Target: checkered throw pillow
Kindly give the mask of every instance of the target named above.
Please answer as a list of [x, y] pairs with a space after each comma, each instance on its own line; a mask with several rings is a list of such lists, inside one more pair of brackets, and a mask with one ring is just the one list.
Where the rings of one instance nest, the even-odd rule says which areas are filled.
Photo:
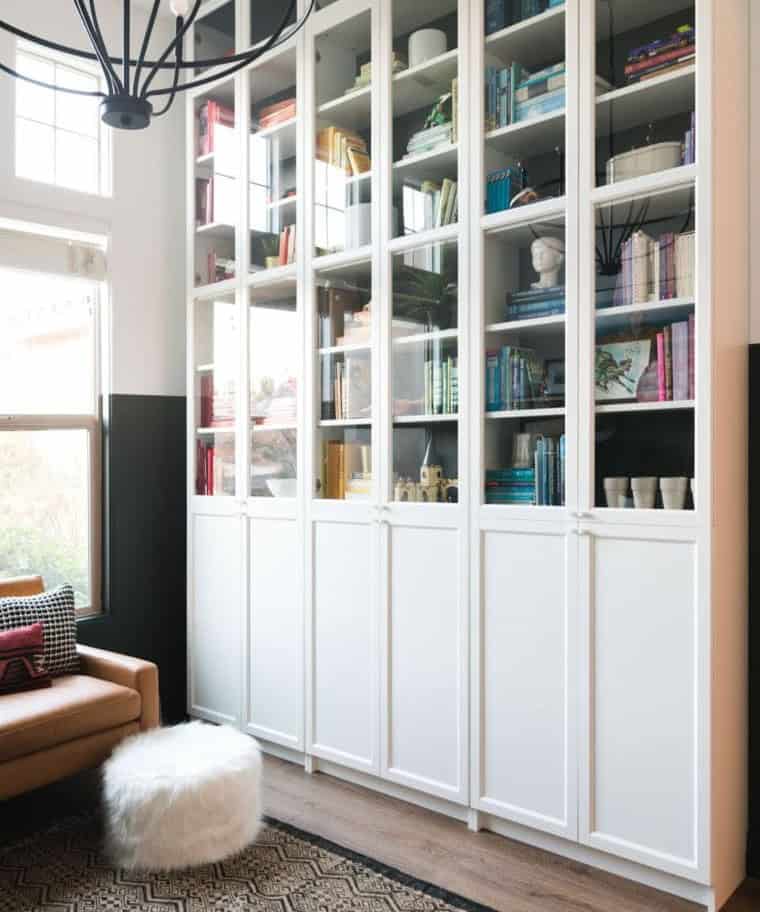
[[0, 630], [7, 630], [40, 622], [43, 626], [44, 632], [44, 663], [51, 677], [55, 677], [78, 672], [79, 668], [76, 646], [76, 628], [74, 594], [71, 585], [64, 585], [36, 596], [0, 598]]

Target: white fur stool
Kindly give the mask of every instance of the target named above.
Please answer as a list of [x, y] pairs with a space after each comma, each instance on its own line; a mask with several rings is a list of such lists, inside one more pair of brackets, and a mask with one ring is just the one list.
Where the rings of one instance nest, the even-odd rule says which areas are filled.
[[122, 867], [150, 870], [168, 870], [218, 861], [243, 849], [255, 839], [260, 825], [260, 793], [261, 759], [259, 747], [255, 740], [226, 726], [217, 727], [196, 721], [190, 723], [143, 733], [128, 739], [117, 748], [104, 767], [104, 797], [107, 839], [115, 863]]

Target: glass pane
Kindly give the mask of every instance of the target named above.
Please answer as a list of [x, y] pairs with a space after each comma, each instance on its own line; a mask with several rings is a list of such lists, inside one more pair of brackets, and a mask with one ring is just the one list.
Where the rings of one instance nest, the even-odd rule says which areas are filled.
[[458, 32], [457, 0], [440, 0], [433, 13], [427, 6], [394, 0], [393, 7], [392, 107], [393, 115], [393, 183], [394, 203], [392, 229], [394, 236], [412, 234], [457, 222], [458, 217]]
[[[255, 45], [271, 37], [281, 24], [287, 8], [289, 4], [285, 3], [277, 4], [263, 4], [256, 0], [250, 0], [250, 21], [251, 25], [250, 44]], [[296, 8], [287, 19], [288, 26], [296, 21]], [[320, 8], [325, 5], [324, 1], [319, 4]]]
[[[201, 60], [213, 59], [228, 56], [235, 53], [235, 0], [230, 0], [196, 22], [194, 29], [194, 60]], [[195, 74], [203, 72], [208, 68], [196, 67]]]
[[371, 99], [372, 77], [371, 48], [371, 12], [367, 12], [342, 23], [316, 39], [317, 51], [316, 81], [317, 121], [315, 174], [315, 242], [317, 255], [365, 246], [371, 243]]
[[517, 0], [511, 3], [485, 1], [485, 46], [486, 68], [484, 76], [485, 170], [484, 205], [486, 213], [493, 213], [554, 196], [562, 196], [565, 191], [565, 127], [566, 117], [565, 8], [563, 0]]
[[[55, 95], [54, 91], [20, 79], [16, 83], [16, 117], [22, 117], [52, 125], [55, 117]], [[19, 52], [17, 56], [17, 66], [18, 72], [31, 78], [50, 84], [55, 84], [55, 68], [53, 64], [35, 56]]]
[[[64, 130], [87, 135], [96, 141], [99, 134], [99, 99], [95, 97], [82, 96], [59, 92], [56, 96], [56, 126]], [[99, 91], [99, 82], [97, 77], [60, 65], [56, 65], [56, 81], [58, 85], [82, 91]]]
[[195, 213], [196, 235], [195, 285], [206, 285], [234, 277], [236, 273], [235, 260], [235, 235], [239, 210], [237, 182], [238, 174], [238, 146], [234, 100], [234, 82], [229, 82], [214, 90], [213, 94], [199, 99], [195, 106], [196, 151], [195, 184]]
[[596, 174], [599, 186], [695, 162], [695, 12], [693, 0], [663, 0], [658, 4], [596, 0], [596, 61], [597, 83], [596, 130]]
[[319, 386], [318, 457], [321, 473], [316, 483], [316, 496], [328, 499], [365, 500], [371, 499], [373, 486], [371, 440], [372, 402], [372, 341], [371, 266], [368, 262], [320, 274], [317, 280], [317, 318], [319, 369]]
[[239, 320], [237, 307], [233, 295], [222, 298], [197, 302], [195, 313], [195, 415], [196, 437], [196, 493], [204, 496], [235, 495], [235, 422], [237, 397]]
[[[698, 393], [696, 365], [694, 189], [687, 187], [654, 196], [629, 199], [597, 209], [596, 344], [595, 356], [596, 446], [596, 503], [598, 507], [687, 508], [692, 505], [690, 480], [694, 469], [694, 402]], [[669, 492], [674, 485], [677, 490], [672, 499]]]
[[0, 402], [0, 414], [94, 414], [95, 408], [95, 288], [84, 281], [0, 268]]
[[459, 401], [458, 312], [458, 245], [453, 242], [433, 245], [394, 255], [393, 262], [392, 337], [393, 479], [395, 500], [422, 502], [455, 502], [458, 498], [458, 423]]
[[283, 287], [253, 292], [249, 308], [250, 350], [251, 468], [250, 491], [252, 496], [277, 497], [295, 497], [297, 493], [297, 401], [299, 366], [299, 323], [295, 283]]
[[22, 118], [16, 118], [16, 176], [46, 183], [55, 183], [55, 132], [53, 127], [44, 125]]
[[97, 140], [74, 133], [58, 130], [56, 134], [56, 185], [94, 194], [99, 191], [99, 152]]
[[90, 468], [89, 433], [83, 430], [0, 431], [0, 578], [41, 573], [48, 589], [68, 582], [74, 588], [77, 608], [90, 607]]
[[252, 70], [250, 75], [251, 101], [253, 114], [252, 132], [249, 138], [249, 199], [251, 224], [250, 241], [251, 271], [289, 265], [296, 260], [296, 131], [297, 127], [296, 88], [297, 64], [295, 50], [287, 50]]
[[565, 503], [565, 331], [566, 313], [565, 266], [565, 227], [563, 217], [552, 221], [523, 225], [486, 234], [485, 243], [485, 364], [484, 503], [503, 506], [559, 506]]

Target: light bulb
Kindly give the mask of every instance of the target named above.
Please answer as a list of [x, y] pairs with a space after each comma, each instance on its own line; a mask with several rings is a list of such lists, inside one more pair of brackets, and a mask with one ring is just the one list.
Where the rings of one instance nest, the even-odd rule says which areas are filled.
[[170, 6], [172, 13], [176, 16], [187, 17], [190, 9], [190, 0], [170, 0]]

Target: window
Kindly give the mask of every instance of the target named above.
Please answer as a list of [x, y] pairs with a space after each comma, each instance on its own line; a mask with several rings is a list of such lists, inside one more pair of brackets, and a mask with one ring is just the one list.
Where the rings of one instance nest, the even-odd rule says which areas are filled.
[[99, 284], [90, 280], [8, 268], [0, 264], [0, 578], [40, 572], [48, 588], [67, 582], [73, 585], [79, 614], [93, 613], [99, 609], [100, 524], [99, 318]]
[[[108, 195], [110, 191], [110, 137], [99, 116], [99, 98], [73, 95], [44, 88], [20, 79], [16, 81], [16, 115], [15, 124], [16, 176], [92, 194]], [[55, 54], [42, 53], [23, 42], [17, 44], [17, 68], [20, 73], [44, 82], [85, 91], [103, 91], [103, 82], [97, 71], [85, 63], [62, 62]]]

